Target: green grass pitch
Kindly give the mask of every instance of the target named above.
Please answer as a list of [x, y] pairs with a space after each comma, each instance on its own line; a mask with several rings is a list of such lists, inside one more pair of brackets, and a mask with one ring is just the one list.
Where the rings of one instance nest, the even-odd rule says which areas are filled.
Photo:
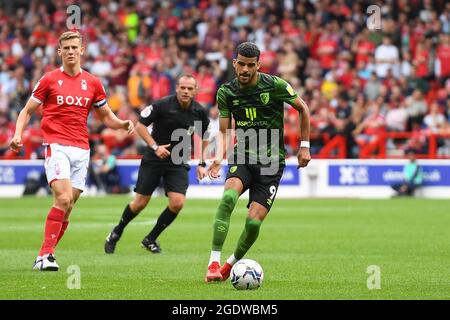
[[[164, 198], [153, 198], [149, 206], [127, 227], [114, 255], [104, 255], [103, 248], [105, 237], [120, 217], [124, 207], [132, 198], [128, 196], [108, 196], [97, 198], [81, 198], [73, 211], [69, 229], [56, 251], [57, 260], [61, 268], [58, 273], [32, 272], [31, 267], [42, 240], [44, 221], [52, 200], [47, 198], [0, 199], [0, 299], [192, 299], [196, 300], [249, 299], [253, 300], [280, 299], [294, 300], [311, 299], [450, 299], [450, 202], [445, 200], [401, 199], [385, 200], [277, 199], [271, 212], [262, 226], [259, 238], [246, 257], [256, 260], [263, 266], [265, 278], [261, 288], [255, 291], [236, 291], [229, 282], [205, 284], [204, 277], [209, 256], [212, 232], [211, 227], [218, 200], [201, 200], [187, 199], [185, 207], [178, 218], [160, 237], [163, 254], [157, 255], [140, 248], [140, 241], [149, 231], [166, 203]], [[222, 256], [225, 260], [231, 253], [243, 227], [246, 214], [246, 203], [243, 199], [236, 207]], [[380, 267], [380, 288], [369, 290], [367, 284], [372, 274], [366, 271], [371, 264]], [[80, 268], [80, 289], [69, 289], [67, 283], [72, 274], [66, 272], [72, 264]]]

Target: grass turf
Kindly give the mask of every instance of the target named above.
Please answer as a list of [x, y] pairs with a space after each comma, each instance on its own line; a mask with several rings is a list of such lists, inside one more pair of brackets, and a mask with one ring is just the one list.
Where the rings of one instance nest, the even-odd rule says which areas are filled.
[[[249, 299], [253, 300], [266, 299], [298, 300], [305, 299], [450, 299], [450, 224], [449, 201], [416, 199], [370, 200], [357, 200], [307, 199], [291, 200], [277, 199], [271, 212], [262, 226], [258, 240], [246, 256], [259, 262], [264, 268], [265, 276], [261, 289], [254, 291], [236, 291], [229, 282], [205, 284], [204, 277], [209, 256], [212, 234], [212, 221], [219, 200], [200, 200], [188, 199], [179, 217], [159, 238], [163, 251], [159, 256], [140, 248], [140, 241], [149, 232], [166, 203], [164, 198], [153, 198], [148, 207], [127, 227], [114, 255], [104, 255], [103, 246], [106, 235], [118, 221], [125, 205], [132, 199], [127, 196], [109, 196], [97, 198], [81, 198], [74, 209], [68, 231], [58, 247], [56, 254], [61, 270], [55, 273], [36, 272], [30, 269], [42, 241], [44, 221], [52, 200], [47, 198], [0, 199], [0, 299], [192, 299], [196, 300]], [[243, 199], [238, 203], [232, 217], [230, 229], [222, 256], [222, 261], [231, 254], [244, 224], [246, 213], [245, 203]], [[381, 289], [369, 290], [367, 268], [371, 265], [379, 266], [381, 271]], [[71, 273], [67, 273], [72, 265], [78, 266], [81, 273], [81, 289], [68, 289]]]

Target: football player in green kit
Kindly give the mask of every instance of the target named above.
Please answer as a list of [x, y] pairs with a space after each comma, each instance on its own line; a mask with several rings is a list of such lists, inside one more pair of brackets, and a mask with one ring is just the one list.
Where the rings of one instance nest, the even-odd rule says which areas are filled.
[[[232, 117], [235, 121], [235, 126], [237, 142], [231, 155], [228, 159], [229, 167], [224, 188], [224, 192], [214, 218], [212, 249], [205, 279], [206, 282], [223, 281], [229, 277], [232, 266], [245, 255], [256, 240], [262, 223], [272, 206], [285, 165], [284, 134], [284, 103], [288, 103], [299, 112], [300, 119], [301, 143], [297, 157], [299, 168], [307, 166], [311, 158], [309, 150], [310, 122], [309, 108], [286, 81], [278, 77], [258, 72], [260, 51], [254, 43], [246, 42], [236, 47], [236, 57], [233, 61], [236, 78], [220, 87], [217, 93], [217, 101], [220, 112], [220, 129], [221, 137], [219, 143], [222, 147], [216, 159], [207, 170], [210, 178], [217, 178], [227, 143], [227, 130], [231, 129]], [[221, 251], [228, 232], [230, 217], [238, 199], [247, 189], [249, 192], [248, 213], [243, 231], [238, 241], [234, 252], [226, 261], [222, 267], [220, 265]]]

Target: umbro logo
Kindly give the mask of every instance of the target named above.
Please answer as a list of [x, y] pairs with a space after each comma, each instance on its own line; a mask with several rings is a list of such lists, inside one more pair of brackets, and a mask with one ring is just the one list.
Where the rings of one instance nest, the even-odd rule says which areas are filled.
[[63, 82], [62, 80], [58, 80], [59, 87], [60, 86], [61, 86]]

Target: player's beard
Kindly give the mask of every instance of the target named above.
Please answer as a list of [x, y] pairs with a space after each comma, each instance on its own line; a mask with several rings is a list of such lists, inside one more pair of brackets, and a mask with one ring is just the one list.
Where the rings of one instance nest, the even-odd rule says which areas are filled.
[[[238, 80], [239, 78], [239, 83], [243, 85], [247, 85], [252, 82], [253, 78], [254, 78], [255, 74], [252, 74], [249, 73], [245, 74], [239, 74]], [[245, 75], [245, 76], [243, 79], [243, 75]]]

